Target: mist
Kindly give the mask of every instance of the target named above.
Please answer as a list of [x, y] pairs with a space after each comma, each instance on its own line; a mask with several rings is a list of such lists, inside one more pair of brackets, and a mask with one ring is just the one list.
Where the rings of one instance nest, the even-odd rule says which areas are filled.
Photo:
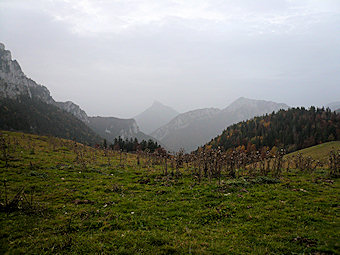
[[181, 112], [198, 108], [211, 107], [224, 108], [240, 96], [286, 103], [291, 106], [324, 105], [333, 101], [339, 101], [340, 89], [340, 35], [339, 31], [340, 17], [340, 1], [301, 1], [242, 1], [129, 1], [76, 1], [2, 0], [0, 4], [0, 39], [18, 60], [26, 75], [49, 89], [53, 97], [59, 101], [71, 100], [79, 105], [90, 115], [112, 116], [128, 118], [133, 117], [157, 100]]

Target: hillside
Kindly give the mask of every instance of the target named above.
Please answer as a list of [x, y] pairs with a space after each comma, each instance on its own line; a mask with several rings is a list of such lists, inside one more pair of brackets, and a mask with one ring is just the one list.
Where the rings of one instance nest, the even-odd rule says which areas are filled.
[[340, 141], [331, 141], [333, 142], [328, 142], [317, 145], [303, 149], [287, 154], [286, 157], [292, 157], [298, 155], [296, 154], [301, 154], [305, 157], [310, 157], [314, 159], [314, 160], [318, 160], [323, 162], [327, 162], [329, 158], [329, 154], [331, 151], [335, 151], [340, 150]]
[[332, 111], [335, 111], [339, 109], [340, 107], [340, 101], [336, 101], [338, 102], [333, 102], [326, 105], [326, 107], [330, 108]]
[[162, 166], [157, 164], [150, 165], [150, 156], [141, 156], [139, 166], [136, 154], [124, 154], [85, 147], [70, 141], [48, 137], [9, 132], [3, 132], [0, 141], [6, 141], [8, 148], [8, 167], [4, 167], [5, 163], [2, 153], [0, 159], [0, 179], [2, 184], [0, 188], [0, 254], [40, 254], [41, 252], [55, 254], [245, 254], [335, 254], [339, 251], [337, 227], [339, 223], [338, 206], [337, 208], [340, 178], [330, 179], [324, 171], [309, 173], [292, 170], [280, 179], [269, 177], [251, 177], [244, 175], [234, 179], [223, 175], [220, 185], [217, 181], [204, 179], [199, 182], [192, 176], [192, 170], [180, 167], [181, 175], [164, 175]]
[[0, 99], [5, 98], [13, 99], [17, 99], [23, 96], [28, 97], [33, 99], [37, 99], [47, 104], [50, 104], [58, 107], [72, 114], [77, 118], [84, 122], [84, 123], [88, 123], [87, 116], [85, 112], [77, 105], [70, 101], [66, 102], [56, 102], [50, 94], [50, 91], [46, 87], [36, 83], [35, 81], [27, 77], [22, 70], [17, 60], [13, 60], [10, 50], [6, 50], [4, 44], [0, 43]]
[[213, 139], [209, 144], [214, 148], [220, 147], [226, 150], [238, 147], [243, 146], [249, 150], [253, 148], [260, 150], [265, 146], [270, 148], [275, 147], [281, 147], [285, 148], [287, 152], [291, 152], [329, 141], [340, 140], [340, 116], [328, 109], [318, 109], [311, 107], [310, 109], [300, 108], [292, 108], [288, 110], [280, 110], [279, 112], [251, 119], [247, 121], [237, 123], [229, 127], [219, 136]]
[[70, 139], [74, 139], [80, 142], [91, 144], [101, 143], [101, 138], [87, 126], [88, 120], [86, 113], [77, 105], [70, 101], [66, 102], [56, 102], [50, 94], [49, 90], [44, 86], [38, 84], [33, 80], [27, 77], [22, 70], [17, 60], [12, 60], [11, 52], [5, 49], [4, 45], [0, 43], [0, 128], [7, 130], [16, 130], [39, 134], [46, 134]]
[[155, 101], [151, 106], [141, 113], [134, 117], [141, 131], [147, 134], [151, 134], [154, 131], [160, 127], [164, 125], [179, 114], [177, 111], [168, 106], [166, 106], [161, 103], [157, 101]]
[[61, 109], [52, 104], [45, 103], [38, 99], [30, 98], [24, 96], [17, 99], [12, 99], [6, 98], [0, 100], [0, 129], [5, 130], [14, 130], [43, 135], [52, 135], [58, 137], [75, 140], [84, 143], [93, 145], [98, 143], [102, 143], [102, 138], [93, 131], [80, 120], [74, 117], [72, 114]]
[[189, 152], [208, 142], [222, 132], [225, 128], [234, 123], [254, 117], [282, 109], [287, 109], [288, 105], [268, 101], [248, 99], [241, 97], [222, 110], [214, 108], [210, 108], [200, 109], [180, 114], [175, 118], [165, 125], [153, 132], [151, 135], [163, 143], [170, 149], [176, 151], [182, 148]]
[[132, 138], [132, 139], [136, 138], [140, 141], [144, 140], [148, 141], [150, 139], [155, 140], [154, 138], [147, 135], [140, 131], [138, 125], [134, 119], [123, 119], [112, 117], [102, 117], [98, 116], [96, 117], [89, 117], [89, 127], [93, 129], [97, 134], [106, 139], [108, 143], [113, 143], [114, 139], [120, 137], [124, 140], [127, 138], [129, 139]]
[[[75, 138], [78, 142], [84, 142], [92, 144], [100, 141], [99, 136], [105, 137], [108, 140], [112, 141], [120, 135], [122, 137], [143, 139], [147, 140], [151, 138], [139, 131], [134, 120], [128, 121], [117, 118], [107, 118], [101, 117], [95, 118], [91, 118], [91, 122], [85, 111], [71, 101], [63, 102], [56, 102], [50, 94], [50, 91], [44, 86], [40, 85], [25, 75], [17, 61], [12, 59], [11, 52], [5, 49], [4, 45], [0, 43], [0, 99], [4, 115], [0, 116], [1, 129], [22, 131], [40, 134], [48, 134], [71, 139]], [[103, 119], [110, 120], [104, 128], [102, 122]], [[13, 120], [14, 116], [22, 122]], [[7, 119], [3, 118], [7, 115]], [[83, 124], [78, 121], [79, 119]]]
[[[207, 108], [203, 109], [199, 109], [180, 114], [169, 122], [169, 123], [161, 127], [152, 133], [150, 134], [167, 146], [170, 150], [177, 151], [183, 148], [188, 152], [195, 148], [196, 148], [197, 144], [201, 144], [205, 142], [207, 137], [211, 136], [215, 134], [214, 129], [206, 126], [206, 123], [210, 120], [212, 120], [212, 117], [217, 114], [221, 110], [214, 108]], [[211, 123], [212, 127], [214, 124], [212, 121]]]

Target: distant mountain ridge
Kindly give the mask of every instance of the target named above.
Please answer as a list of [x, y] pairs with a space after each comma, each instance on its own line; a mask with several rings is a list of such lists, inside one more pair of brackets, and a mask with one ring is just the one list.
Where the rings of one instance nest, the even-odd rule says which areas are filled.
[[330, 108], [332, 111], [336, 111], [340, 109], [340, 101], [336, 101], [338, 102], [333, 102], [326, 105], [326, 107]]
[[283, 103], [278, 103], [270, 101], [263, 100], [249, 99], [244, 97], [240, 97], [229, 105], [229, 106], [223, 109], [218, 116], [216, 116], [215, 120], [218, 127], [218, 134], [222, 132], [224, 129], [232, 124], [258, 116], [278, 111], [282, 109], [287, 109], [290, 107]]
[[249, 99], [241, 97], [224, 109], [208, 108], [188, 112], [179, 115], [168, 123], [155, 131], [151, 135], [167, 146], [170, 150], [177, 151], [182, 148], [189, 152], [206, 143], [219, 134], [228, 126], [237, 122], [282, 109], [289, 109], [288, 105], [269, 101]]
[[154, 101], [154, 102], [151, 106], [141, 113], [134, 117], [135, 121], [136, 120], [140, 130], [147, 134], [150, 134], [158, 128], [164, 125], [179, 114], [177, 111], [172, 108], [168, 106], [166, 106], [161, 103], [157, 101]]
[[213, 121], [213, 117], [221, 111], [215, 108], [206, 108], [192, 111], [181, 114], [176, 117], [167, 124], [150, 134], [161, 142], [171, 151], [177, 151], [182, 148], [189, 152], [194, 149], [199, 145], [203, 144], [207, 141], [207, 137], [213, 137], [216, 133], [211, 131], [210, 125], [215, 125], [210, 121]]
[[138, 125], [134, 119], [121, 119], [113, 117], [103, 117], [98, 116], [94, 117], [89, 117], [89, 127], [91, 128], [102, 137], [106, 139], [109, 143], [113, 142], [115, 138], [120, 137], [124, 140], [132, 138], [136, 138], [140, 141], [144, 140], [148, 141], [149, 139], [156, 140], [152, 137], [147, 135], [140, 131]]
[[[38, 84], [24, 74], [19, 64], [16, 60], [12, 60], [11, 52], [5, 49], [4, 44], [0, 43], [0, 97], [2, 109], [0, 111], [3, 115], [0, 117], [8, 116], [6, 120], [1, 120], [0, 128], [11, 130], [18, 130], [28, 132], [34, 132], [40, 134], [49, 134], [70, 139], [76, 138], [78, 141], [92, 143], [101, 141], [98, 135], [108, 139], [108, 142], [113, 142], [114, 138], [120, 136], [124, 138], [150, 139], [151, 137], [140, 132], [135, 120], [126, 120], [117, 118], [93, 117], [88, 117], [85, 111], [71, 101], [63, 102], [56, 102], [50, 94], [49, 90], [44, 86]], [[103, 120], [110, 122], [102, 133], [101, 129]], [[10, 119], [10, 116], [15, 116], [23, 123]], [[60, 123], [54, 120], [62, 121]]]
[[222, 110], [220, 110], [216, 108], [205, 108], [203, 109], [199, 109], [190, 111], [179, 115], [170, 121], [169, 123], [153, 132], [151, 135], [156, 138], [161, 140], [166, 138], [166, 136], [172, 132], [177, 130], [186, 128], [194, 122], [196, 121], [205, 120], [210, 118], [216, 114], [221, 111]]

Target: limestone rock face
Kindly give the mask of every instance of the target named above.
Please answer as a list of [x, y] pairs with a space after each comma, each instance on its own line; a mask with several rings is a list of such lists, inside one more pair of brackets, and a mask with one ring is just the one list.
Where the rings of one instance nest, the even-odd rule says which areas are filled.
[[87, 124], [89, 123], [89, 120], [87, 115], [85, 111], [80, 108], [79, 105], [76, 104], [71, 101], [66, 101], [68, 102], [56, 102], [56, 105], [60, 108], [66, 111], [71, 113], [80, 120]]
[[0, 97], [15, 99], [22, 95], [26, 95], [32, 98], [33, 97], [37, 98], [45, 102], [50, 104], [55, 103], [53, 99], [50, 95], [50, 93], [46, 87], [39, 85], [31, 79], [27, 78], [25, 74], [23, 73], [19, 64], [16, 60], [12, 60], [11, 53], [10, 51], [6, 50], [3, 44], [0, 44]]
[[11, 52], [8, 50], [6, 50], [4, 44], [0, 43], [0, 98], [5, 98], [16, 99], [22, 96], [27, 96], [31, 98], [38, 99], [48, 104], [52, 104], [72, 114], [76, 117], [82, 121], [87, 124], [89, 123], [88, 117], [84, 110], [83, 110], [77, 105], [70, 101], [64, 102], [56, 102], [52, 97], [48, 89], [44, 86], [38, 84], [34, 81], [26, 76], [23, 72], [18, 62], [12, 59]]

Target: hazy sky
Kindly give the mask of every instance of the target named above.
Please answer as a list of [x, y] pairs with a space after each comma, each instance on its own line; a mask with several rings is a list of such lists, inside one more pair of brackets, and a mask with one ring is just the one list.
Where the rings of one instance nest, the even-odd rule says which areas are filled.
[[240, 96], [283, 102], [293, 106], [306, 105], [320, 105], [340, 100], [340, 0], [334, 0], [185, 0], [0, 0], [0, 40], [19, 62], [24, 72], [35, 81], [48, 87], [55, 99], [61, 101], [71, 100], [78, 104], [90, 115], [133, 117], [157, 100], [182, 112], [203, 107], [224, 107]]

